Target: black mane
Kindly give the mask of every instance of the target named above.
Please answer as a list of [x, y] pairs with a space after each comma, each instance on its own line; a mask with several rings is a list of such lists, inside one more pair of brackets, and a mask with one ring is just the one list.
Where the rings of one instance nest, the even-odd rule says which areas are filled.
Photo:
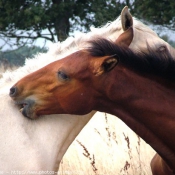
[[145, 73], [157, 75], [170, 80], [174, 80], [175, 82], [175, 61], [167, 50], [160, 52], [152, 51], [148, 44], [148, 48], [149, 52], [148, 53], [144, 52], [141, 52], [137, 53], [126, 47], [117, 45], [114, 43], [106, 39], [102, 38], [98, 38], [89, 42], [91, 46], [87, 49], [91, 56], [102, 57], [100, 56], [105, 56], [116, 55], [116, 58], [119, 58], [119, 64], [120, 62], [129, 67], [141, 73]]

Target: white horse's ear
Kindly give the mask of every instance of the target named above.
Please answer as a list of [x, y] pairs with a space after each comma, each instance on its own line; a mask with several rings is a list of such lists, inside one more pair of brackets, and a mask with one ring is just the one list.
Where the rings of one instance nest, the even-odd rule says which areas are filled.
[[125, 31], [129, 28], [133, 26], [133, 20], [132, 16], [129, 11], [128, 8], [128, 6], [125, 6], [122, 11], [121, 14], [121, 22], [123, 30]]
[[110, 71], [118, 64], [119, 60], [120, 59], [116, 58], [116, 55], [114, 55], [110, 56], [101, 58], [97, 58], [94, 63], [94, 67], [93, 65], [94, 69], [93, 72], [95, 75], [96, 76], [102, 75], [102, 74]]
[[128, 29], [123, 33], [119, 36], [115, 42], [116, 44], [120, 46], [124, 46], [129, 47], [129, 45], [130, 45], [132, 41], [134, 36], [133, 27], [131, 27]]

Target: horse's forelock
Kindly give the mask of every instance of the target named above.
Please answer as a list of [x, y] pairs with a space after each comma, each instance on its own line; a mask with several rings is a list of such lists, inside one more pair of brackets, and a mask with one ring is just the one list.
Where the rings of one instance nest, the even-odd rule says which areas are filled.
[[142, 51], [139, 52], [133, 51], [129, 48], [122, 46], [103, 38], [96, 38], [96, 39], [89, 41], [89, 42], [91, 46], [87, 48], [87, 50], [91, 56], [95, 57], [99, 57], [116, 55], [124, 65], [131, 68], [140, 73], [146, 73], [154, 75], [159, 76], [168, 80], [175, 81], [175, 77], [172, 75], [175, 75], [175, 61], [167, 49], [163, 52], [159, 52], [155, 51], [147, 42], [148, 52], [149, 53]]

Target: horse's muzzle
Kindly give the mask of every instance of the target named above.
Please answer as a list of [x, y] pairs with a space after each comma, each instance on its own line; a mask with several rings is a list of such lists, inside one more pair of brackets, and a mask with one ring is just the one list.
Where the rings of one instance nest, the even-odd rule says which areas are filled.
[[28, 100], [20, 101], [16, 101], [15, 103], [18, 107], [19, 105], [20, 111], [24, 116], [28, 118], [33, 119], [39, 117], [34, 113], [34, 109], [35, 101], [30, 99], [26, 99]]

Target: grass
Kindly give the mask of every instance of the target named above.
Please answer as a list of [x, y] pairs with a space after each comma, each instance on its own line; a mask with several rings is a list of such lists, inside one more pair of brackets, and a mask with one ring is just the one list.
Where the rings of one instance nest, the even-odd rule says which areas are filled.
[[79, 174], [86, 175], [147, 175], [151, 175], [150, 162], [152, 158], [155, 153], [152, 148], [148, 145], [137, 135], [130, 130], [121, 120], [116, 117], [110, 115], [106, 115], [98, 112], [85, 127], [82, 131], [77, 137], [66, 153], [61, 163], [59, 173], [57, 174], [66, 175], [64, 174], [79, 175]]

